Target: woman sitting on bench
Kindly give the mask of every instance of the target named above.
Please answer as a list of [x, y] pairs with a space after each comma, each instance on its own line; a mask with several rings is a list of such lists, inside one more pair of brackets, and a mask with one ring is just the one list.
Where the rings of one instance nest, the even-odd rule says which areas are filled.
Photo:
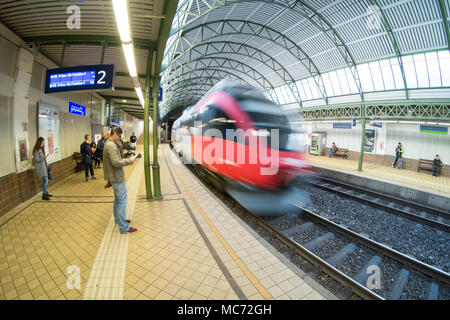
[[330, 159], [333, 153], [336, 154], [336, 152], [338, 149], [339, 148], [335, 145], [334, 141], [330, 149], [329, 150], [329, 157]]
[[440, 176], [442, 167], [442, 162], [439, 158], [439, 155], [436, 155], [435, 159], [433, 160], [432, 175], [435, 176]]

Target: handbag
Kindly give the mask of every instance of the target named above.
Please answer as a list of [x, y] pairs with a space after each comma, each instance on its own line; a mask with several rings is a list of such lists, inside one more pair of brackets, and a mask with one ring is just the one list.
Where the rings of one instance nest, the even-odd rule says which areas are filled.
[[52, 180], [51, 167], [47, 165], [47, 176], [49, 180]]

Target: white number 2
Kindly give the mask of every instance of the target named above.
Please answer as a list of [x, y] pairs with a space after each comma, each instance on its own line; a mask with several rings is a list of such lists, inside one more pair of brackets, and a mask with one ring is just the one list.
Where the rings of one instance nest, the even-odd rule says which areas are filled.
[[105, 84], [104, 77], [105, 79], [106, 73], [106, 72], [102, 70], [103, 71], [99, 71], [99, 74], [102, 74], [102, 77], [98, 80], [97, 84]]

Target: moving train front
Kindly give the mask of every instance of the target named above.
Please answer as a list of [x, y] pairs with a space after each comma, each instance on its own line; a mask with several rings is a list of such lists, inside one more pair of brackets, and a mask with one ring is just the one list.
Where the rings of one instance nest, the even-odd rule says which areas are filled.
[[174, 122], [172, 129], [172, 146], [182, 157], [185, 163], [194, 164], [198, 171], [219, 190], [225, 191], [251, 212], [260, 215], [278, 215], [293, 207], [294, 204], [303, 205], [309, 202], [309, 193], [292, 186], [291, 182], [296, 178], [296, 184], [311, 177], [314, 173], [311, 166], [304, 160], [302, 134], [292, 129], [280, 107], [265, 98], [263, 94], [253, 88], [222, 81], [211, 89], [195, 106], [187, 108], [181, 117]]

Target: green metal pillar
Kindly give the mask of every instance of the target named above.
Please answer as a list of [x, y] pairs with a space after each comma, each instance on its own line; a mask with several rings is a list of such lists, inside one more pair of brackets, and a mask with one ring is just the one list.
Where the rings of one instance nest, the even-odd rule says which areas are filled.
[[65, 41], [62, 42], [63, 46], [60, 62], [60, 66], [62, 66], [63, 62], [64, 62], [65, 52], [68, 45], [69, 44]]
[[103, 64], [104, 62], [105, 50], [108, 46], [108, 43], [106, 41], [102, 41], [102, 48], [101, 59], [100, 64]]
[[365, 105], [361, 105], [361, 121], [362, 125], [361, 140], [361, 148], [359, 158], [358, 167], [358, 171], [362, 171], [363, 162], [364, 150], [366, 134], [365, 133], [365, 126], [366, 122], [365, 115], [365, 110], [366, 106]]
[[160, 79], [159, 75], [153, 76], [153, 167], [152, 165], [153, 176], [154, 198], [159, 200], [162, 199], [160, 181], [160, 167], [158, 161], [158, 143], [159, 145], [158, 136], [157, 116], [158, 108], [158, 99]]
[[153, 53], [149, 49], [148, 54], [147, 70], [146, 79], [145, 95], [144, 112], [144, 168], [146, 191], [146, 199], [153, 199], [152, 194], [152, 190], [150, 172], [150, 163], [149, 142], [150, 144], [149, 137], [149, 114], [150, 98], [151, 76], [151, 66]]

